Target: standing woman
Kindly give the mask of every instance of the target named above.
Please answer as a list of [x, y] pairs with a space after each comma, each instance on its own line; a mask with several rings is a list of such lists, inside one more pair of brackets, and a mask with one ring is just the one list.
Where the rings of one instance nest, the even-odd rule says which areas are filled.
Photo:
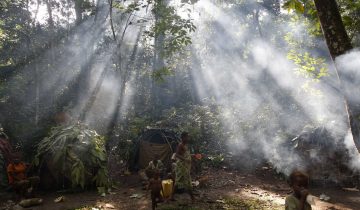
[[181, 134], [181, 143], [178, 145], [176, 153], [176, 159], [177, 159], [175, 171], [175, 188], [178, 190], [183, 190], [187, 192], [191, 197], [191, 198], [193, 202], [194, 198], [192, 191], [191, 177], [190, 173], [191, 169], [191, 155], [189, 150], [187, 146], [189, 141], [189, 135], [186, 131]]

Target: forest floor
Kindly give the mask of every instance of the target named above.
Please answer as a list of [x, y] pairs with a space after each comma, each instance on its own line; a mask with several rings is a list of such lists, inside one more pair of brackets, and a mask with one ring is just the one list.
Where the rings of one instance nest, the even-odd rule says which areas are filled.
[[[237, 210], [284, 209], [284, 199], [291, 191], [286, 182], [278, 176], [272, 170], [264, 168], [250, 172], [221, 169], [206, 169], [202, 174], [206, 181], [201, 183], [202, 187], [196, 188], [196, 201], [192, 204], [190, 198], [187, 194], [176, 194], [176, 201], [171, 201], [158, 204], [158, 210], [198, 210], [202, 209], [211, 210], [232, 209]], [[146, 210], [151, 209], [150, 193], [142, 188], [139, 176], [135, 175], [131, 175], [122, 177], [120, 187], [115, 190], [110, 194], [104, 197], [99, 196], [96, 192], [87, 192], [68, 194], [54, 193], [40, 193], [40, 196], [44, 201], [41, 206], [26, 208], [36, 210], [63, 210], [68, 209], [75, 210], [103, 210], [108, 209], [141, 210]], [[312, 206], [314, 210], [323, 210], [327, 209], [331, 210], [360, 209], [360, 192], [345, 190], [339, 187], [312, 187], [309, 192], [318, 197], [322, 194], [326, 194], [331, 198], [329, 202], [316, 200], [315, 206]], [[54, 200], [61, 195], [65, 197], [64, 202], [55, 203]], [[7, 200], [0, 199], [3, 203], [0, 207], [0, 209], [5, 209]], [[23, 209], [19, 207], [14, 209]]]

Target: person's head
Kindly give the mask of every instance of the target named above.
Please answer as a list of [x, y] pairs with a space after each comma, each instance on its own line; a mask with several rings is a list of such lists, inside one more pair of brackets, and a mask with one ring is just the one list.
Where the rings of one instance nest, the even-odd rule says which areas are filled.
[[21, 154], [19, 153], [14, 153], [12, 156], [12, 162], [15, 164], [19, 164], [21, 161]]
[[293, 190], [296, 195], [300, 195], [302, 190], [304, 189], [308, 189], [309, 181], [309, 176], [303, 172], [296, 170], [295, 170], [290, 174], [288, 182], [290, 186]]
[[22, 161], [21, 160], [20, 158], [14, 158], [14, 164], [18, 164]]
[[189, 141], [189, 136], [188, 132], [183, 132], [182, 131], [181, 136], [182, 143], [187, 144]]

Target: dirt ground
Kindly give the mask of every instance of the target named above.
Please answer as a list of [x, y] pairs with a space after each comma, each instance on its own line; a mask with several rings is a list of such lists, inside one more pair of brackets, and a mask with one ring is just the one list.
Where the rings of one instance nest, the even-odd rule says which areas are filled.
[[[201, 182], [201, 186], [196, 188], [196, 201], [191, 203], [189, 196], [185, 194], [176, 195], [176, 201], [163, 202], [158, 205], [158, 210], [198, 210], [202, 209], [211, 210], [232, 209], [236, 210], [279, 209], [284, 209], [284, 199], [291, 191], [284, 180], [270, 169], [263, 169], [251, 172], [220, 169], [209, 169], [203, 172], [201, 176], [205, 181]], [[151, 209], [151, 204], [149, 192], [142, 189], [138, 175], [123, 176], [120, 182], [120, 187], [114, 189], [112, 193], [103, 197], [99, 196], [96, 192], [86, 192], [69, 194], [59, 193], [39, 193], [39, 195], [44, 201], [41, 206], [25, 208], [35, 210], [63, 210], [67, 209], [90, 210], [117, 209], [122, 210], [144, 210]], [[360, 192], [345, 190], [339, 187], [322, 186], [324, 187], [311, 187], [310, 192], [315, 196], [319, 197], [322, 193], [332, 198], [327, 202], [316, 200], [315, 206], [312, 206], [314, 210], [323, 210], [327, 209], [332, 210], [360, 209]], [[8, 195], [2, 195], [0, 199], [1, 204], [0, 209], [10, 209], [5, 206], [11, 206]], [[65, 201], [58, 203], [53, 201], [60, 196], [65, 196]], [[12, 209], [23, 209], [18, 206]]]

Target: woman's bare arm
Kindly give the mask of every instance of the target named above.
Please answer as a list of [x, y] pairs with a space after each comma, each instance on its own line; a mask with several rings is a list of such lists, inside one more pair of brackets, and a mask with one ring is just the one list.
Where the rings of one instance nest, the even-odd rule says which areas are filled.
[[183, 156], [185, 152], [185, 149], [183, 144], [182, 143], [178, 145], [176, 153], [176, 157], [183, 161], [185, 160]]

